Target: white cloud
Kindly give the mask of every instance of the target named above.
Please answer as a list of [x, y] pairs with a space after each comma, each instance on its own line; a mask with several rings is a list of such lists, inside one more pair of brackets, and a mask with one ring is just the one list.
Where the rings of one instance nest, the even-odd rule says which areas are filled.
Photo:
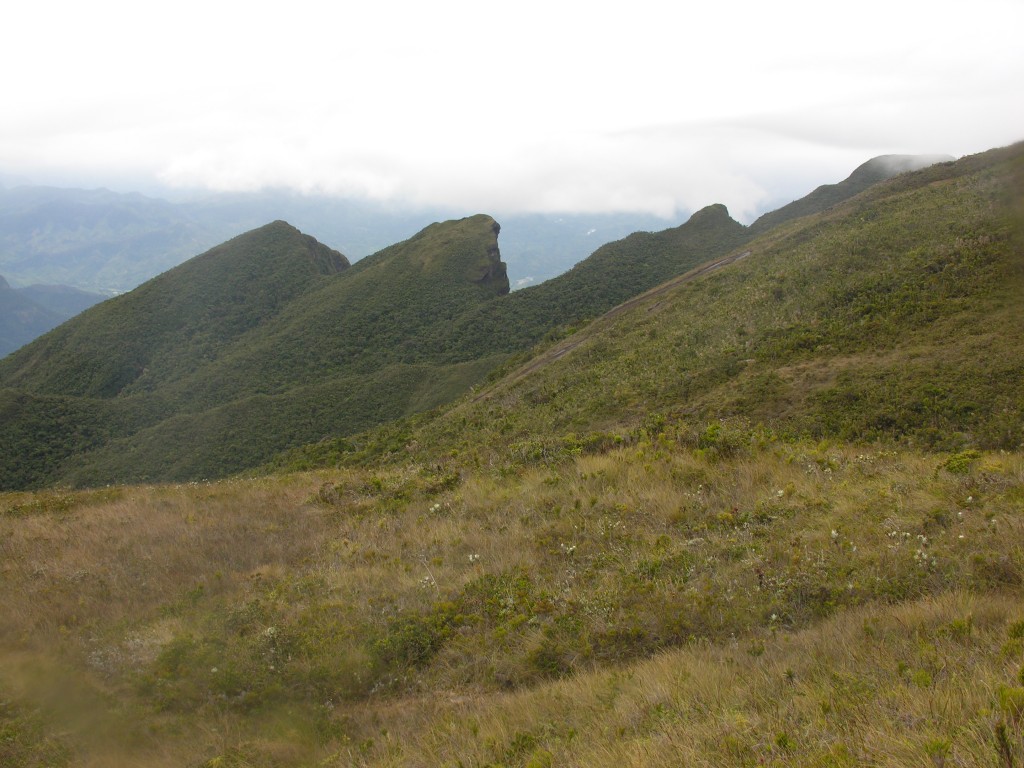
[[177, 185], [246, 190], [270, 185], [487, 210], [643, 210], [663, 214], [724, 201], [737, 216], [748, 217], [770, 200], [839, 178], [875, 153], [969, 153], [1024, 138], [1024, 64], [1016, 34], [1024, 24], [1024, 5], [1015, 0], [897, 3], [870, 0], [842, 8], [795, 0], [693, 6], [642, 0], [608, 9], [528, 0], [509, 8], [446, 0], [431, 4], [389, 1], [330, 7], [309, 0], [280, 4], [184, 0], [166, 9], [114, 0], [85, 4], [60, 1], [9, 8], [0, 43], [0, 66], [6, 74], [0, 123], [0, 170], [30, 175], [64, 170], [103, 181], [112, 175], [146, 175]]

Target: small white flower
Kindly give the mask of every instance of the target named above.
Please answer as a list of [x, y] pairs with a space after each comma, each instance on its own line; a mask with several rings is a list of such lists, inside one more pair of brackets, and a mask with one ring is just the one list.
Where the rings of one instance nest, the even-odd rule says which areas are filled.
[[211, 673], [215, 674], [218, 672], [218, 668], [217, 667], [213, 667], [212, 669], [211, 667]]
[[839, 535], [838, 531], [832, 528], [831, 533], [831, 538], [834, 540], [838, 539]]
[[468, 559], [470, 563], [475, 563], [479, 562], [480, 558], [480, 554], [469, 554]]

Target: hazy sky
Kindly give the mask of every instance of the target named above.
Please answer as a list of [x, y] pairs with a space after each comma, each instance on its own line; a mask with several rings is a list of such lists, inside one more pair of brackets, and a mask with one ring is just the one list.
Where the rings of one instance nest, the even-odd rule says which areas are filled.
[[526, 210], [647, 211], [665, 215], [723, 201], [737, 218], [747, 219], [761, 207], [844, 177], [859, 163], [884, 152], [968, 154], [1024, 139], [1024, 2], [1017, 0], [934, 1], [869, 0], [839, 5], [793, 1], [670, 3], [666, 0], [595, 3], [521, 0], [517, 3], [380, 1], [355, 3], [186, 0], [159, 5], [131, 0], [41, 0], [8, 4], [0, 37], [0, 173], [41, 182], [116, 186], [151, 184], [236, 191], [275, 186], [501, 213]]

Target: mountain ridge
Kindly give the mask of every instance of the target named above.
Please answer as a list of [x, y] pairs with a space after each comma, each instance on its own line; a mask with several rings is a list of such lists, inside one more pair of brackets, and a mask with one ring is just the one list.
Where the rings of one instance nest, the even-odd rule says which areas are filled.
[[434, 415], [317, 447], [281, 460], [278, 467], [369, 461], [391, 455], [401, 462], [403, 445], [416, 445], [422, 462], [457, 455], [470, 466], [518, 467], [621, 444], [659, 422], [695, 441], [706, 424], [714, 435], [734, 420], [742, 440], [755, 440], [759, 429], [796, 438], [902, 441], [909, 445], [955, 450], [970, 446], [1017, 450], [1024, 439], [1024, 407], [1017, 384], [1024, 379], [1024, 358], [996, 349], [1018, 349], [1024, 337], [1014, 298], [1024, 292], [1024, 219], [1020, 194], [1024, 187], [1024, 143], [893, 178], [816, 215], [788, 221], [734, 250], [731, 265], [691, 281], [680, 276], [523, 360], [469, 397]]
[[838, 183], [819, 186], [808, 195], [761, 216], [750, 225], [751, 233], [761, 233], [786, 221], [823, 210], [858, 194], [874, 184], [907, 172], [919, 170], [938, 163], [952, 162], [955, 158], [949, 155], [883, 155], [872, 158], [859, 166], [844, 180]]
[[[603, 246], [560, 278], [512, 294], [497, 244], [498, 224], [486, 214], [427, 226], [413, 237], [350, 265], [343, 257], [281, 221], [238, 237], [91, 311], [68, 326], [0, 362], [0, 385], [25, 389], [34, 397], [59, 396], [83, 398], [66, 404], [72, 437], [49, 428], [40, 432], [62, 461], [27, 465], [8, 456], [6, 483], [24, 483], [24, 472], [38, 478], [74, 477], [86, 483], [208, 477], [256, 466], [286, 448], [330, 435], [347, 435], [451, 400], [547, 338], [556, 338], [677, 275], [746, 247], [753, 234], [734, 220], [722, 204], [705, 207], [680, 226], [654, 233], [639, 233]], [[235, 280], [247, 272], [246, 244], [267, 249], [261, 238], [277, 238], [299, 255], [313, 265], [283, 297], [273, 273], [237, 288], [213, 268], [222, 261]], [[185, 476], [167, 474], [190, 430], [205, 435], [209, 464], [190, 463]], [[23, 402], [27, 420], [40, 418], [41, 401], [8, 398], [8, 412]], [[10, 426], [24, 441], [29, 426]], [[435, 394], [425, 391], [424, 382], [433, 382]]]
[[[0, 492], [0, 763], [14, 767], [87, 765], [324, 766], [468, 765], [495, 766], [861, 765], [1012, 766], [1024, 758], [1024, 317], [1024, 143], [897, 176], [750, 238], [712, 208], [703, 224], [738, 245], [600, 313], [612, 290], [574, 316], [573, 305], [507, 294], [469, 279], [493, 259], [493, 219], [445, 222], [366, 266], [323, 277], [267, 322], [280, 336], [295, 331], [322, 305], [348, 317], [385, 334], [392, 308], [433, 332], [394, 350], [379, 366], [181, 412], [167, 390], [98, 399], [0, 390], [0, 479], [9, 484], [11, 467], [59, 466], [60, 474], [18, 478], [39, 491]], [[491, 307], [505, 324], [527, 300], [557, 312], [558, 327], [522, 352], [482, 357], [481, 349], [448, 334], [455, 321]], [[702, 251], [696, 227], [620, 243], [612, 252], [659, 269], [679, 269]], [[258, 331], [231, 345], [320, 357], [316, 333], [280, 347]], [[255, 470], [281, 433], [306, 444]], [[189, 483], [106, 485], [111, 482], [191, 478]], [[352, 413], [369, 429], [348, 435]], [[235, 476], [207, 482], [206, 467]], [[455, 291], [418, 296], [453, 283]]]

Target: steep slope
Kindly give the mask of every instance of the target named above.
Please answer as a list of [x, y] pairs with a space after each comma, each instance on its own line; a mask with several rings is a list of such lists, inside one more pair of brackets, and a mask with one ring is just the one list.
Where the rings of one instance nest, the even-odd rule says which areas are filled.
[[8, 488], [73, 475], [82, 482], [206, 476], [243, 470], [289, 445], [363, 428], [452, 398], [496, 364], [496, 359], [464, 365], [431, 351], [430, 335], [442, 332], [456, 314], [508, 291], [508, 282], [496, 245], [497, 225], [487, 216], [432, 226], [350, 269], [345, 258], [280, 221], [243, 235], [160, 276], [128, 294], [94, 308], [0, 363], [5, 444], [0, 475]]
[[540, 285], [522, 289], [501, 300], [483, 306], [461, 318], [451, 332], [460, 349], [480, 351], [487, 348], [512, 353], [528, 349], [549, 334], [599, 316], [619, 304], [699, 264], [717, 258], [748, 240], [747, 229], [731, 218], [723, 205], [713, 205], [699, 211], [681, 226], [654, 233], [640, 232], [603, 246], [567, 272]]
[[907, 172], [954, 159], [948, 156], [926, 155], [888, 155], [874, 158], [859, 166], [845, 181], [820, 187], [807, 196], [762, 217], [748, 229], [732, 219], [723, 204], [711, 205], [693, 214], [683, 225], [658, 232], [638, 232], [603, 246], [567, 272], [540, 285], [517, 291], [505, 300], [482, 306], [477, 312], [465, 317], [456, 332], [461, 347], [477, 350], [488, 343], [515, 353], [536, 343], [556, 329], [570, 327], [600, 315], [619, 304], [694, 267], [719, 258], [775, 226], [795, 218], [819, 212], [858, 195], [879, 182]]
[[[348, 463], [318, 471], [192, 484], [0, 493], [0, 764], [9, 765], [379, 766], [463, 764], [521, 766], [834, 765], [1019, 766], [1024, 758], [1024, 431], [1020, 384], [1024, 370], [1024, 148], [1023, 144], [893, 179], [823, 213], [796, 219], [611, 311], [451, 408], [291, 456], [294, 463]], [[83, 399], [49, 396], [41, 415], [65, 422]], [[489, 243], [487, 219], [452, 227]], [[407, 252], [408, 264], [437, 264], [429, 255]], [[112, 407], [142, 399], [127, 395], [97, 402]]]
[[0, 363], [0, 383], [38, 393], [111, 398], [131, 387], [158, 386], [219, 356], [242, 335], [267, 322], [285, 306], [324, 277], [348, 268], [348, 260], [283, 222], [276, 222], [232, 240], [152, 280], [137, 289], [101, 305]]
[[466, 361], [466, 357], [450, 354], [438, 339], [445, 335], [457, 316], [508, 292], [509, 284], [497, 245], [498, 224], [488, 216], [479, 215], [454, 222], [433, 224], [405, 242], [390, 247], [355, 264], [341, 280], [329, 282], [295, 302], [259, 334], [245, 339], [220, 360], [184, 378], [173, 389], [176, 397], [191, 404], [206, 406], [249, 395], [280, 393], [298, 384], [313, 385], [328, 376], [369, 373], [394, 364], [445, 364]]
[[[355, 432], [450, 401], [480, 381], [511, 355], [521, 354], [545, 338], [554, 338], [698, 264], [742, 256], [751, 234], [718, 205], [701, 210], [682, 226], [657, 233], [639, 233], [601, 248], [562, 277], [512, 295], [496, 245], [497, 225], [486, 215], [434, 225], [332, 277], [340, 257], [281, 222], [241, 237], [87, 314], [0, 364], [0, 386], [18, 389], [3, 396], [11, 421], [6, 427], [24, 450], [6, 457], [5, 483], [13, 486], [60, 480], [82, 484], [217, 476], [250, 468], [287, 446]], [[60, 397], [85, 398], [85, 402], [60, 404], [67, 421], [46, 417]], [[257, 254], [258, 269], [246, 264], [247, 255]], [[46, 428], [34, 430], [31, 420], [42, 418]]]
[[[359, 439], [316, 448], [295, 461], [344, 461], [346, 455], [372, 457], [409, 443], [428, 456], [460, 456], [460, 461], [506, 466], [555, 459], [583, 450], [600, 450], [647, 429], [674, 431], [696, 441], [708, 424], [717, 425], [701, 438], [708, 444], [750, 440], [743, 424], [787, 434], [862, 440], [897, 440], [934, 447], [1018, 447], [1024, 439], [1024, 322], [1017, 307], [1024, 288], [1021, 205], [1024, 171], [1024, 144], [898, 177], [824, 213], [794, 221], [744, 245], [734, 256], [748, 255], [724, 269], [676, 279], [623, 312], [612, 313], [546, 350], [543, 355], [420, 427], [396, 427]], [[739, 425], [738, 432], [722, 431], [721, 418]]]
[[[606, 247], [552, 283], [508, 295], [508, 280], [496, 246], [497, 224], [485, 215], [431, 226], [409, 240], [361, 261], [337, 279], [323, 280], [281, 305], [279, 312], [259, 312], [257, 322], [237, 323], [237, 313], [253, 313], [252, 288], [198, 296], [187, 287], [196, 281], [224, 286], [224, 278], [195, 272], [206, 263], [234, 270], [233, 261], [268, 235], [258, 230], [170, 272], [20, 352], [0, 370], [0, 384], [25, 390], [8, 404], [37, 419], [54, 405], [31, 400], [45, 394], [112, 399], [101, 407], [67, 406], [70, 413], [90, 415], [71, 420], [82, 439], [78, 449], [49, 420], [51, 439], [65, 458], [56, 476], [77, 483], [212, 476], [252, 467], [288, 445], [353, 432], [449, 401], [480, 381], [509, 355], [532, 346], [552, 330], [594, 316], [691, 265], [715, 257], [745, 239], [745, 229], [729, 217], [723, 206], [712, 206], [677, 228], [656, 234], [642, 233]], [[23, 477], [23, 461], [12, 461], [9, 475]]]
[[750, 227], [752, 233], [759, 234], [792, 219], [823, 211], [862, 192], [872, 185], [903, 173], [922, 169], [934, 164], [953, 161], [954, 157], [946, 155], [883, 155], [871, 159], [855, 169], [848, 178], [839, 183], [820, 186], [807, 196], [761, 216]]

